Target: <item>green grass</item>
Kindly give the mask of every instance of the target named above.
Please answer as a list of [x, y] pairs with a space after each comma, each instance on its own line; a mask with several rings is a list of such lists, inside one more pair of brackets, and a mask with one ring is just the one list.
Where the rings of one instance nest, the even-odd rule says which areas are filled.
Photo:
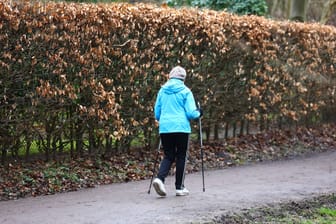
[[[34, 141], [32, 141], [32, 142], [29, 149], [29, 155], [33, 155], [42, 153], [43, 152], [43, 148], [42, 144], [41, 146], [38, 145], [38, 141], [36, 140]], [[24, 140], [23, 143], [19, 149], [18, 150], [18, 155], [21, 156], [25, 156], [26, 154], [26, 144], [27, 144]], [[63, 145], [63, 151], [65, 152], [69, 152], [70, 150], [70, 143]], [[57, 143], [57, 147], [59, 147], [59, 143]]]
[[325, 216], [333, 217], [336, 218], [336, 209], [331, 209], [322, 207], [322, 208], [319, 209], [319, 211], [320, 215]]
[[[45, 154], [44, 149], [42, 142], [39, 146], [38, 140], [33, 140], [29, 148], [29, 156], [41, 154]], [[140, 147], [144, 145], [145, 140], [145, 136], [141, 133], [137, 136], [133, 136], [131, 140], [130, 141], [130, 147]], [[26, 152], [27, 142], [23, 139], [22, 142], [20, 146], [17, 150], [19, 157], [23, 157], [26, 156]], [[63, 142], [63, 147], [62, 152], [66, 153], [70, 152], [71, 145], [70, 143], [64, 144]], [[89, 145], [89, 141], [86, 139], [84, 139], [83, 142], [84, 145]], [[59, 150], [60, 145], [58, 141], [56, 144], [58, 154]], [[102, 144], [103, 145], [107, 144], [106, 143], [106, 139], [103, 139]], [[116, 145], [116, 141], [114, 138], [112, 144], [112, 145]], [[15, 150], [11, 151], [10, 149], [9, 154], [14, 154]], [[46, 144], [46, 140], [44, 140], [44, 144]], [[152, 142], [155, 142], [155, 139], [153, 139]]]
[[283, 203], [270, 205], [261, 207], [253, 208], [243, 211], [234, 212], [230, 214], [225, 214], [218, 218], [214, 219], [214, 223], [219, 224], [336, 224], [336, 196], [333, 192], [332, 194], [322, 195], [300, 201]]
[[309, 214], [308, 215], [303, 213], [304, 214], [286, 214], [284, 218], [279, 218], [269, 217], [269, 222], [273, 223], [286, 224], [335, 224], [336, 222], [336, 210], [331, 208], [321, 207], [322, 208], [315, 209]]

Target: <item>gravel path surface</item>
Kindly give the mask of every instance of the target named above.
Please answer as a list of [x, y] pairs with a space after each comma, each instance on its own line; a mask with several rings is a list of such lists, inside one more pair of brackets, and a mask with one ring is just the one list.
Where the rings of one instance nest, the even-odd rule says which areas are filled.
[[185, 184], [192, 194], [185, 197], [176, 197], [174, 189], [174, 177], [168, 177], [166, 182], [167, 197], [163, 198], [158, 197], [152, 188], [150, 196], [147, 192], [150, 180], [119, 184], [101, 186], [91, 189], [85, 189], [75, 192], [65, 193], [48, 196], [26, 198], [13, 201], [0, 201], [0, 224], [7, 224], [125, 224], [132, 223], [136, 224], [167, 223], [202, 223], [210, 220], [214, 217], [221, 214], [239, 209], [292, 200], [300, 200], [320, 194], [335, 192], [336, 188], [336, 152], [327, 152], [303, 158], [292, 159], [287, 161], [267, 162], [258, 164], [211, 171], [205, 171], [205, 192], [202, 191], [202, 178], [200, 173], [186, 175]]

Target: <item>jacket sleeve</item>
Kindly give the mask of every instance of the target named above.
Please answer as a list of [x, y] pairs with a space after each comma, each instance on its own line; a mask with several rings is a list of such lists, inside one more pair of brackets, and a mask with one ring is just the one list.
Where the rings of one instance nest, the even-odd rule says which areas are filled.
[[185, 105], [186, 114], [188, 119], [191, 120], [196, 119], [200, 117], [200, 112], [197, 107], [195, 101], [194, 97], [191, 91], [190, 90], [187, 94]]
[[154, 108], [154, 115], [156, 120], [158, 121], [160, 120], [161, 112], [161, 104], [160, 97], [161, 95], [159, 90], [159, 93], [158, 93]]

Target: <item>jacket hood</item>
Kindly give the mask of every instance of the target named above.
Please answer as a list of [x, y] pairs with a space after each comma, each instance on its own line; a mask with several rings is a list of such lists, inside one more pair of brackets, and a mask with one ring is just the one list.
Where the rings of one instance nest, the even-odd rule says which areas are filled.
[[183, 81], [178, 79], [173, 78], [169, 80], [162, 86], [164, 93], [169, 94], [174, 94], [179, 92], [185, 89], [186, 87]]

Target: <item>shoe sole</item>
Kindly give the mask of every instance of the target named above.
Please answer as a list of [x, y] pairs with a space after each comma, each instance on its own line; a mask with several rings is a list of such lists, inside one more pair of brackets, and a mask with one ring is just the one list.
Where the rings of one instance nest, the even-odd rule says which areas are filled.
[[190, 194], [188, 193], [176, 193], [176, 196], [188, 196]]
[[162, 191], [159, 184], [155, 182], [154, 181], [153, 186], [158, 195], [162, 196], [162, 197], [166, 196], [166, 193]]

